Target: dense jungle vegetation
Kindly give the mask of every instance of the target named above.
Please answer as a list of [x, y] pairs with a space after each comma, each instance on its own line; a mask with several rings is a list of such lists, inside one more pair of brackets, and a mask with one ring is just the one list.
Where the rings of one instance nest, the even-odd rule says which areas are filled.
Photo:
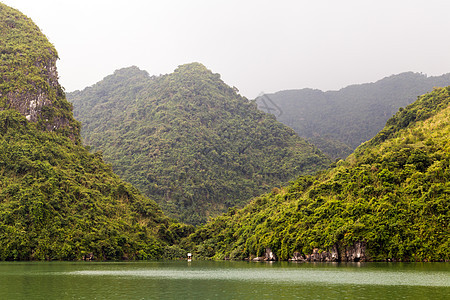
[[192, 228], [177, 224], [165, 217], [155, 202], [144, 197], [129, 184], [124, 182], [112, 172], [111, 167], [103, 162], [100, 154], [90, 154], [87, 149], [56, 133], [36, 129], [36, 124], [28, 123], [25, 117], [13, 110], [0, 111], [0, 260], [72, 260], [79, 259], [91, 252], [96, 259], [134, 259], [159, 258], [166, 255], [167, 245], [172, 243]]
[[[56, 69], [49, 72], [49, 63], [56, 60], [56, 51], [32, 21], [19, 12], [0, 3], [0, 51], [1, 55], [0, 96], [1, 101], [0, 112], [0, 260], [74, 260], [93, 255], [93, 259], [138, 259], [168, 257], [180, 251], [175, 242], [192, 231], [192, 227], [176, 223], [164, 216], [155, 202], [141, 195], [137, 190], [114, 174], [110, 166], [103, 161], [100, 153], [91, 154], [80, 142], [81, 138], [77, 129], [79, 123], [73, 118], [71, 107], [55, 78]], [[17, 111], [39, 99], [49, 101], [38, 113], [38, 119], [34, 122], [28, 121], [25, 115]], [[54, 131], [56, 124], [62, 117], [61, 127]]]
[[312, 173], [327, 166], [329, 161], [313, 146], [297, 136], [293, 130], [278, 122], [270, 115], [260, 112], [255, 104], [240, 96], [235, 90], [224, 83], [218, 74], [214, 74], [198, 62], [180, 66], [171, 74], [153, 77], [135, 67], [118, 70], [100, 82], [82, 91], [70, 93], [67, 98], [73, 103], [75, 117], [83, 123], [82, 134], [85, 142], [91, 146], [93, 151], [102, 151], [106, 161], [111, 163], [115, 172], [157, 202], [168, 215], [192, 224], [204, 223], [209, 216], [215, 216], [236, 205], [243, 206], [253, 197], [269, 190], [274, 186], [280, 186], [302, 174]]
[[[257, 110], [256, 104], [242, 97], [201, 64], [195, 63], [181, 66], [171, 74], [153, 77], [135, 67], [119, 70], [92, 87], [70, 94], [78, 115], [84, 122], [85, 138], [95, 152], [82, 145], [78, 122], [73, 117], [72, 108], [58, 82], [55, 65], [58, 53], [32, 21], [19, 12], [0, 3], [0, 260], [77, 260], [85, 257], [97, 259], [148, 259], [181, 257], [189, 251], [198, 257], [240, 259], [262, 255], [267, 247], [272, 249], [278, 259], [287, 260], [296, 252], [306, 255], [318, 248], [321, 252], [363, 241], [370, 260], [437, 261], [450, 259], [450, 87], [437, 89], [397, 112], [371, 140], [361, 145], [346, 159], [338, 161], [329, 169], [316, 174], [300, 176], [285, 187], [279, 187], [299, 174], [312, 174], [329, 163], [318, 149], [298, 137], [293, 130], [277, 122], [275, 118]], [[193, 224], [199, 224], [223, 211], [229, 210], [195, 230], [193, 226], [179, 223], [164, 215], [156, 202], [144, 196], [134, 187], [113, 173], [113, 168], [127, 180], [162, 204], [169, 213]], [[356, 148], [356, 140], [337, 139], [333, 149]], [[395, 76], [384, 80], [402, 90]], [[101, 150], [113, 166], [103, 162]], [[256, 195], [243, 209], [232, 206], [242, 205]], [[351, 133], [354, 127], [349, 125], [341, 127]], [[357, 118], [354, 122], [364, 129], [362, 121]], [[416, 78], [416, 74], [408, 73], [401, 76]], [[261, 191], [272, 191], [259, 196]]]
[[270, 247], [278, 258], [284, 260], [289, 259], [295, 251], [305, 255], [312, 253], [314, 247], [326, 252], [334, 246], [340, 247], [358, 242], [365, 242], [367, 254], [372, 260], [439, 261], [450, 260], [450, 87], [437, 89], [421, 97], [415, 102], [404, 109], [400, 109], [387, 123], [384, 129], [368, 142], [362, 145], [344, 161], [337, 162], [335, 167], [314, 176], [303, 176], [284, 188], [274, 190], [255, 199], [243, 209], [230, 209], [228, 213], [216, 218], [198, 230], [186, 240], [184, 246], [193, 251], [196, 255], [221, 259], [226, 258], [242, 259], [263, 254], [266, 247]]
[[352, 85], [337, 91], [329, 91], [325, 92], [309, 89], [280, 91], [257, 99], [258, 106], [261, 110], [275, 114], [278, 120], [294, 129], [300, 136], [310, 141], [331, 158], [345, 158], [355, 150], [359, 145], [375, 136], [384, 126], [386, 122], [400, 107], [404, 107], [415, 101], [418, 95], [422, 95], [430, 91], [435, 87], [444, 87], [450, 85], [450, 74], [433, 77], [428, 77], [424, 74], [408, 72], [384, 78], [374, 83]]

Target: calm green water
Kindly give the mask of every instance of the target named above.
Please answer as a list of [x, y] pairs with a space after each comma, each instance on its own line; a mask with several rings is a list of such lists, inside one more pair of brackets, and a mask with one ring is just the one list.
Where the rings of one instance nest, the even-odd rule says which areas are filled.
[[170, 261], [168, 262], [100, 263], [84, 262], [24, 263], [0, 263], [0, 299], [178, 299], [182, 300], [193, 299], [199, 300], [204, 299], [450, 299], [450, 263], [364, 263], [341, 264], [333, 263], [301, 264], [281, 262], [273, 263], [182, 261]]

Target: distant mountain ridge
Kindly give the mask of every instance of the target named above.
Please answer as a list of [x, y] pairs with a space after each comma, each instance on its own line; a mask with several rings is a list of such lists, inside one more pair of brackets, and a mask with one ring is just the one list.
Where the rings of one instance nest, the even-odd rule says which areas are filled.
[[215, 216], [236, 205], [243, 205], [253, 197], [275, 186], [284, 184], [301, 174], [312, 173], [325, 167], [329, 162], [316, 148], [298, 137], [293, 130], [278, 122], [271, 116], [260, 112], [253, 103], [238, 94], [221, 80], [219, 74], [214, 74], [199, 62], [180, 66], [171, 74], [150, 77], [147, 72], [131, 67], [118, 70], [91, 87], [68, 94], [68, 99], [74, 104], [74, 115], [83, 123], [82, 136], [94, 151], [102, 151], [106, 160], [112, 164], [115, 171], [128, 181], [139, 187], [145, 194], [156, 200], [169, 215], [193, 224], [204, 222], [211, 216]]
[[373, 83], [368, 83], [349, 86], [337, 91], [329, 91], [325, 92], [313, 89], [287, 90], [265, 95], [267, 104], [263, 104], [264, 97], [257, 98], [258, 108], [266, 112], [276, 114], [277, 120], [292, 128], [302, 137], [307, 139], [332, 158], [344, 158], [352, 152], [357, 146], [373, 137], [376, 133], [382, 129], [386, 122], [400, 107], [404, 107], [415, 101], [417, 97], [430, 91], [435, 87], [442, 87], [450, 85], [450, 73], [439, 76], [429, 77], [420, 73], [407, 72], [390, 76]]

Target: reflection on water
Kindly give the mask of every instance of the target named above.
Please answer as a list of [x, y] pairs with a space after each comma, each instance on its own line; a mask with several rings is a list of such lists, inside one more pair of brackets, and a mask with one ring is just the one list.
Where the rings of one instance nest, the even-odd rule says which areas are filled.
[[65, 262], [53, 263], [0, 263], [0, 299], [173, 299], [177, 298], [190, 299], [254, 299], [258, 298], [273, 299], [440, 299], [449, 299], [450, 291], [450, 263], [425, 263], [389, 263], [343, 264], [331, 263], [305, 264], [283, 263], [213, 262], [195, 261], [188, 263], [184, 261], [164, 262], [110, 263]]

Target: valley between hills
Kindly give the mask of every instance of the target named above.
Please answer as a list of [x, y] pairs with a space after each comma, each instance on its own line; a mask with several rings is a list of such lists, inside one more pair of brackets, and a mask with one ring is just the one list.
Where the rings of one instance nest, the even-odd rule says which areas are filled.
[[[30, 18], [0, 2], [0, 259], [5, 261], [20, 260], [118, 260], [177, 259], [191, 252], [196, 258], [213, 259], [322, 261], [449, 261], [450, 254], [450, 75], [431, 77], [414, 73], [404, 73], [387, 77], [375, 83], [350, 86], [339, 91], [325, 92], [307, 89], [279, 92], [255, 99], [247, 99], [223, 81], [220, 76], [198, 62], [181, 65], [170, 74], [152, 76], [135, 66], [120, 69], [84, 90], [66, 93], [59, 83], [56, 65], [57, 51]], [[267, 112], [267, 100], [280, 111], [274, 115]]]

